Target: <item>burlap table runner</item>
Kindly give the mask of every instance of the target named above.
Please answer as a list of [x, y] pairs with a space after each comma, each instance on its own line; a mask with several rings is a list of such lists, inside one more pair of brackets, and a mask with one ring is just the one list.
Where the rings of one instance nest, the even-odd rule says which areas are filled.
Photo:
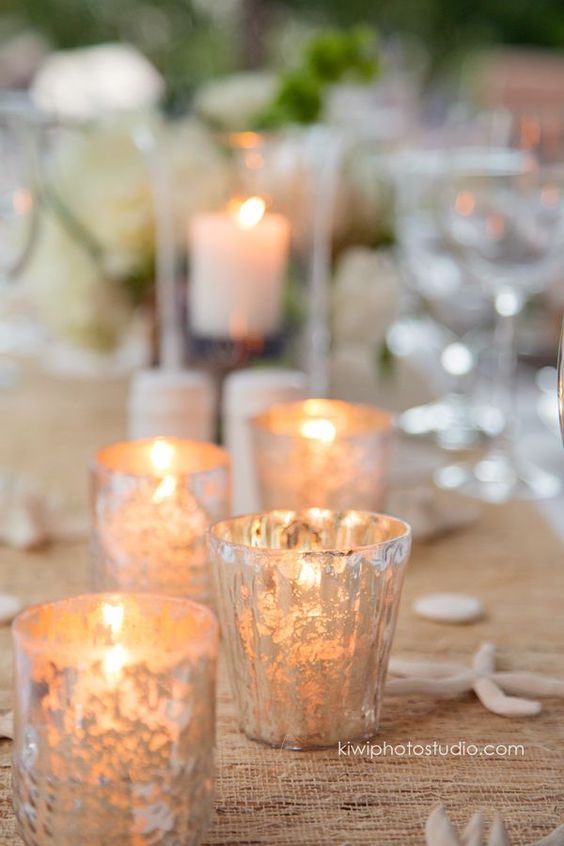
[[[238, 731], [228, 690], [222, 675], [219, 695], [217, 817], [206, 843], [227, 846], [250, 844], [317, 846], [321, 844], [407, 846], [423, 843], [423, 826], [431, 806], [442, 798], [461, 824], [475, 809], [502, 811], [514, 844], [528, 844], [564, 820], [564, 701], [546, 700], [539, 718], [506, 719], [489, 714], [473, 698], [437, 703], [422, 698], [386, 700], [379, 742], [394, 746], [407, 743], [474, 744], [524, 744], [524, 756], [401, 756], [401, 750], [393, 757], [340, 756], [336, 750], [313, 753], [296, 753], [269, 749], [245, 739]], [[415, 547], [407, 578], [394, 654], [468, 659], [479, 642], [489, 638], [500, 647], [503, 666], [564, 674], [564, 558], [562, 545], [533, 507], [522, 505], [486, 509], [479, 525], [435, 544]], [[95, 446], [123, 435], [124, 384], [117, 381], [98, 383], [64, 382], [28, 373], [14, 390], [0, 394], [1, 413], [0, 466], [26, 469], [65, 498], [70, 508], [82, 506], [87, 494], [86, 463]], [[0, 549], [0, 589], [14, 591], [32, 602], [81, 591], [87, 586], [87, 552], [84, 544], [67, 544], [34, 555]], [[467, 590], [481, 597], [489, 608], [486, 620], [470, 627], [445, 627], [416, 619], [409, 610], [414, 596], [433, 589]], [[22, 844], [15, 832], [10, 793], [9, 742], [0, 744], [0, 844]], [[8, 629], [0, 629], [0, 709], [9, 705], [10, 650]]]

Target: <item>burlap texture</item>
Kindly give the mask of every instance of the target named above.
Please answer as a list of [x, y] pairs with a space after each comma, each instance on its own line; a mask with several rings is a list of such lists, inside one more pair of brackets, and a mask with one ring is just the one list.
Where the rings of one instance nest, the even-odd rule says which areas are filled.
[[[523, 743], [525, 757], [399, 757], [391, 758], [339, 757], [336, 750], [308, 754], [273, 750], [247, 740], [239, 731], [222, 672], [219, 695], [217, 816], [206, 843], [224, 846], [248, 844], [322, 846], [409, 846], [423, 843], [423, 824], [434, 802], [444, 800], [460, 824], [475, 810], [502, 811], [514, 846], [532, 843], [564, 820], [564, 701], [546, 700], [539, 718], [506, 719], [489, 714], [470, 696], [454, 702], [436, 703], [422, 698], [386, 700], [380, 735], [374, 741], [392, 744], [411, 743]], [[531, 505], [486, 508], [478, 526], [431, 545], [415, 547], [406, 582], [394, 654], [467, 659], [478, 644], [488, 638], [500, 647], [501, 665], [564, 675], [564, 558], [562, 545]], [[0, 466], [27, 470], [64, 497], [70, 507], [83, 505], [87, 494], [86, 464], [95, 447], [123, 435], [124, 383], [113, 381], [96, 384], [52, 380], [29, 372], [15, 389], [0, 395], [2, 410]], [[0, 549], [0, 589], [16, 592], [31, 602], [82, 591], [88, 586], [85, 544], [66, 544], [33, 555]], [[419, 620], [409, 611], [413, 597], [435, 589], [465, 590], [481, 597], [489, 610], [485, 620], [475, 625], [457, 628]], [[22, 845], [15, 832], [10, 793], [9, 742], [0, 743], [0, 844]], [[8, 629], [0, 629], [0, 709], [10, 705], [10, 650]]]

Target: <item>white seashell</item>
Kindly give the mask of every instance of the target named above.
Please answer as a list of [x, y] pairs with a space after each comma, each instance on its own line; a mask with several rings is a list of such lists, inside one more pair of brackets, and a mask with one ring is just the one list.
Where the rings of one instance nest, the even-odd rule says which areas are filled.
[[0, 593], [0, 625], [10, 623], [14, 618], [23, 608], [23, 604], [18, 597], [10, 594]]
[[462, 842], [463, 846], [482, 846], [482, 842], [484, 830], [484, 815], [478, 812], [473, 815], [465, 829], [462, 836]]
[[459, 624], [475, 622], [483, 617], [485, 612], [482, 604], [478, 598], [469, 595], [452, 593], [436, 593], [420, 597], [414, 602], [413, 609], [417, 615], [437, 622]]
[[460, 846], [460, 842], [443, 805], [439, 804], [431, 813], [427, 821], [425, 831], [427, 846]]
[[496, 814], [493, 822], [488, 841], [488, 846], [509, 846], [509, 841], [503, 820], [499, 814]]

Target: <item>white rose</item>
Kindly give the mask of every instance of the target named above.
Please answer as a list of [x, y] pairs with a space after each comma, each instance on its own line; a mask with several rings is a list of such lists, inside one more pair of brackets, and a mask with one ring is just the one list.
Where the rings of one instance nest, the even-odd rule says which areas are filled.
[[122, 256], [123, 264], [141, 263], [152, 251], [154, 240], [154, 214], [152, 185], [145, 158], [134, 144], [131, 122], [126, 119], [97, 124], [90, 128], [73, 131], [60, 144], [50, 168], [49, 183], [55, 196], [99, 246], [102, 250]]
[[25, 273], [23, 280], [39, 313], [48, 329], [56, 336], [77, 346], [103, 351], [115, 348], [129, 325], [132, 311], [126, 292], [119, 281], [108, 276], [106, 271], [77, 241], [73, 239], [54, 217], [46, 217], [42, 223], [37, 244]]
[[249, 129], [257, 115], [269, 104], [275, 94], [277, 83], [275, 76], [266, 73], [244, 72], [225, 77], [219, 80], [207, 83], [199, 91], [194, 104], [195, 112], [217, 129], [229, 131], [236, 131]]
[[397, 267], [387, 251], [377, 251], [362, 247], [354, 247], [346, 250], [341, 256], [337, 266], [332, 301], [334, 335], [337, 343], [348, 342], [361, 342], [375, 348], [384, 341], [388, 329], [396, 318], [399, 301], [401, 281]]

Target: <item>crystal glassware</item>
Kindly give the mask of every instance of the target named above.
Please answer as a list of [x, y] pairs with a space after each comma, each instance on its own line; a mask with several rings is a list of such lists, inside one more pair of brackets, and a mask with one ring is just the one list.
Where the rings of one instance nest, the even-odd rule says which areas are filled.
[[21, 835], [26, 846], [74, 846], [82, 842], [94, 846], [120, 846], [124, 844], [175, 846], [198, 846], [207, 827], [213, 807], [213, 760], [216, 658], [218, 647], [218, 624], [211, 611], [190, 601], [147, 594], [115, 594], [85, 595], [33, 607], [22, 613], [14, 622], [15, 674], [14, 804]]
[[562, 252], [561, 244], [564, 237], [564, 163], [544, 160], [538, 149], [488, 146], [472, 148], [449, 156], [447, 176], [440, 187], [440, 211], [445, 232], [457, 250], [462, 262], [470, 269], [494, 307], [496, 322], [494, 337], [496, 373], [496, 406], [500, 423], [489, 448], [475, 463], [458, 463], [446, 466], [437, 473], [436, 480], [443, 487], [460, 491], [493, 502], [502, 502], [512, 498], [537, 499], [556, 495], [562, 486], [558, 477], [516, 457], [514, 451], [516, 349], [515, 344], [516, 321], [530, 295], [540, 292], [550, 281]]
[[[185, 150], [177, 143], [172, 153], [166, 142], [139, 126], [135, 133], [136, 143], [147, 154], [155, 189], [157, 236], [157, 295], [162, 334], [160, 349], [162, 362], [176, 364], [185, 354], [181, 335], [188, 335], [188, 360], [212, 371], [220, 381], [229, 372], [258, 359], [294, 358], [294, 364], [307, 371], [313, 391], [326, 392], [328, 380], [330, 235], [341, 149], [340, 131], [327, 126], [313, 126], [276, 133], [244, 132], [201, 135], [202, 162], [191, 179], [192, 191], [175, 192], [173, 159], [176, 167], [194, 168], [192, 147], [187, 143]], [[186, 313], [179, 333], [179, 299], [186, 302]]]
[[355, 508], [373, 511], [381, 508], [386, 490], [394, 426], [393, 414], [371, 406], [326, 399], [308, 399], [303, 401], [272, 406], [268, 411], [251, 419], [259, 494], [262, 509], [287, 508], [298, 510], [311, 507], [329, 508], [339, 510]]
[[371, 736], [378, 728], [381, 699], [405, 569], [410, 549], [410, 526], [392, 517], [360, 511], [333, 512], [316, 508], [300, 512], [280, 510], [234, 518], [214, 525], [209, 531], [209, 548], [216, 582], [217, 598], [231, 679], [242, 729], [251, 738], [280, 748], [301, 749], [330, 746]]
[[[478, 362], [482, 330], [489, 320], [491, 309], [475, 275], [465, 266], [443, 227], [439, 212], [439, 189], [448, 173], [450, 152], [447, 148], [425, 147], [398, 153], [393, 160], [392, 171], [395, 178], [395, 219], [399, 258], [411, 295], [433, 322], [435, 329], [438, 363], [446, 392], [435, 401], [408, 409], [401, 414], [398, 421], [400, 428], [409, 436], [431, 436], [442, 449], [459, 450], [471, 448], [490, 432], [489, 409], [476, 400], [472, 390]], [[401, 321], [395, 330], [404, 332], [408, 343], [413, 336], [413, 330], [408, 325], [404, 331]]]
[[103, 448], [97, 453], [92, 472], [93, 536], [93, 562], [96, 588], [104, 590], [145, 590], [187, 597], [206, 602], [210, 600], [210, 581], [205, 542], [205, 533], [210, 524], [230, 514], [230, 467], [227, 453], [215, 444], [172, 438], [152, 438], [118, 443]]

